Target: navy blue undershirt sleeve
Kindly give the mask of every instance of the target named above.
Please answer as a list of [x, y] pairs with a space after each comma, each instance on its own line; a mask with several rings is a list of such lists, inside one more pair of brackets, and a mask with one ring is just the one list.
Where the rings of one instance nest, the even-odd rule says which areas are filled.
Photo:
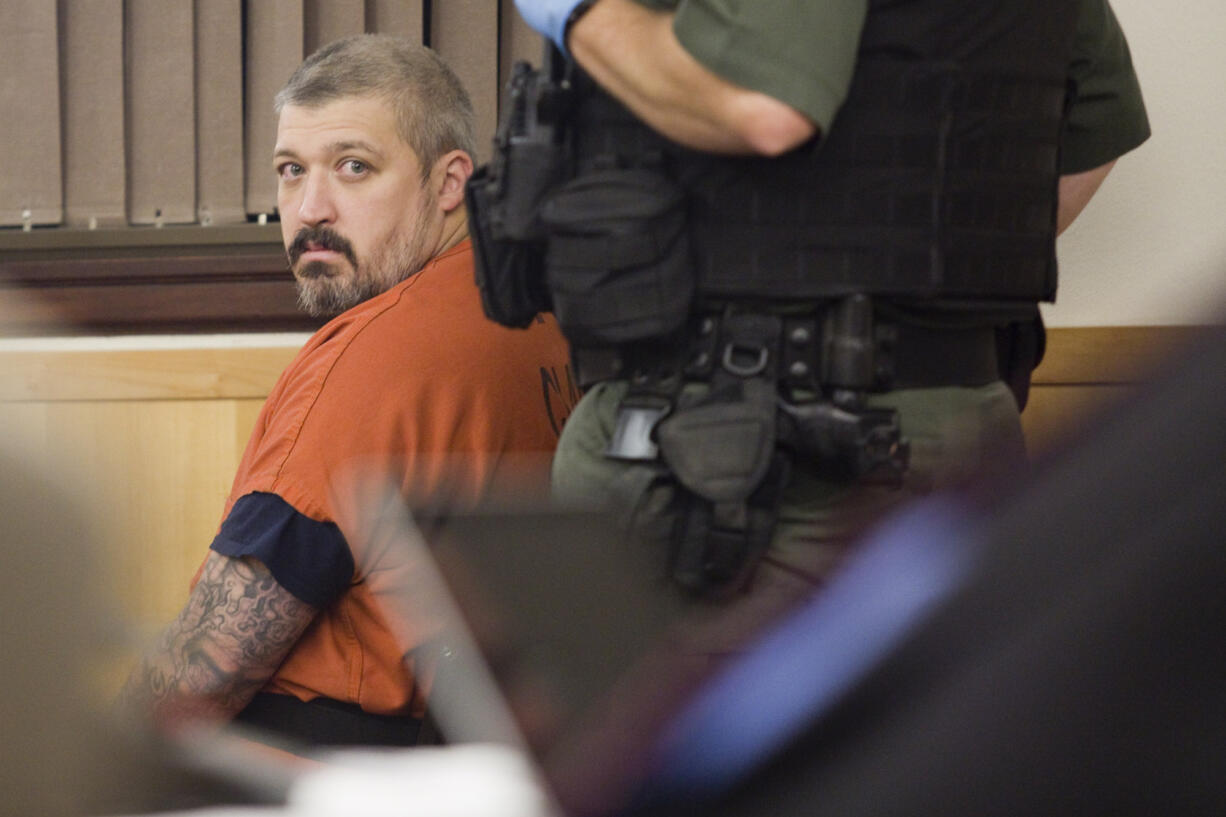
[[237, 499], [210, 548], [224, 556], [237, 557], [249, 556], [256, 558], [268, 568], [277, 582], [300, 600], [317, 608], [324, 608], [339, 597], [352, 581], [355, 565], [346, 540], [334, 523], [316, 521], [300, 513], [280, 497], [273, 493], [254, 492]]

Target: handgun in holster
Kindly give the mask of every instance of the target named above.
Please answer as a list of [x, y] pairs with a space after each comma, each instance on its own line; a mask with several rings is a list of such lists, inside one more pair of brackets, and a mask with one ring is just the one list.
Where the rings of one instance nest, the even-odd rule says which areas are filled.
[[815, 399], [781, 399], [779, 405], [783, 428], [782, 441], [803, 458], [822, 464], [833, 475], [863, 482], [899, 486], [909, 465], [909, 444], [902, 434], [897, 410], [870, 407], [867, 395], [888, 386], [892, 376], [893, 334], [889, 326], [874, 323], [871, 297], [857, 293], [835, 302], [828, 308], [820, 337], [820, 390]]
[[550, 299], [544, 276], [545, 234], [539, 216], [542, 199], [567, 175], [569, 162], [564, 125], [572, 91], [564, 75], [565, 63], [556, 50], [547, 45], [543, 67], [539, 70], [522, 61], [515, 63], [506, 92], [491, 161], [477, 169], [466, 184], [466, 201], [474, 242], [476, 279], [487, 316], [500, 324], [521, 328], [528, 325], [539, 312], [551, 310]]

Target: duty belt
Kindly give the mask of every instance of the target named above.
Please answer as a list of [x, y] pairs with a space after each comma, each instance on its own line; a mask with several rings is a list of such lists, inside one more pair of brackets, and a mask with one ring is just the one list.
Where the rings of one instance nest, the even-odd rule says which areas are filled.
[[[872, 391], [950, 386], [981, 386], [999, 379], [995, 332], [992, 327], [934, 328], [895, 323], [877, 327], [882, 335], [893, 335], [878, 349], [889, 355], [889, 360], [880, 360], [876, 366], [878, 379]], [[671, 392], [677, 380], [701, 381], [708, 379], [716, 366], [728, 363], [742, 371], [754, 362], [736, 359], [736, 348], [720, 341], [721, 316], [711, 315], [700, 318], [683, 336], [669, 341], [656, 341], [603, 348], [574, 348], [573, 357], [581, 385], [585, 388], [601, 381], [623, 379], [645, 386], [651, 381], [663, 392]], [[784, 318], [783, 341], [778, 350], [780, 381], [786, 386], [819, 390], [823, 387], [821, 354], [822, 326], [821, 318]]]

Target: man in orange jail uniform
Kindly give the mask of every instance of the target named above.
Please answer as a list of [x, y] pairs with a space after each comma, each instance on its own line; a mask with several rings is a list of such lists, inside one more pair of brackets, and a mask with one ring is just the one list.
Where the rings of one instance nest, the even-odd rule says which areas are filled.
[[474, 502], [509, 475], [507, 463], [522, 454], [548, 456], [573, 402], [566, 344], [547, 315], [524, 331], [506, 329], [484, 319], [476, 286], [463, 192], [474, 165], [472, 107], [457, 77], [430, 49], [387, 37], [363, 34], [327, 45], [305, 60], [276, 98], [279, 120], [274, 159], [283, 237], [304, 310], [337, 316], [312, 336], [273, 388], [247, 445], [217, 533], [181, 613], [131, 675], [121, 701], [163, 727], [236, 719], [312, 745], [411, 744], [416, 741], [430, 672], [420, 644], [391, 629], [378, 601], [377, 578], [355, 547], [363, 522], [360, 504], [348, 499], [342, 477], [356, 467], [391, 478], [405, 496], [432, 502]]

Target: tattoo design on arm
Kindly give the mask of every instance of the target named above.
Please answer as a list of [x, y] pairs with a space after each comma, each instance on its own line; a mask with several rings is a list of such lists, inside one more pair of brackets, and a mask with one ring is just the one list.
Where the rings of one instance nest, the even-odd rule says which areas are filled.
[[119, 697], [122, 709], [151, 719], [160, 727], [172, 727], [188, 723], [226, 721], [243, 708], [272, 675], [318, 612], [278, 584], [264, 564], [252, 558], [232, 558], [210, 551], [183, 611], [163, 632], [154, 650], [135, 668]]

